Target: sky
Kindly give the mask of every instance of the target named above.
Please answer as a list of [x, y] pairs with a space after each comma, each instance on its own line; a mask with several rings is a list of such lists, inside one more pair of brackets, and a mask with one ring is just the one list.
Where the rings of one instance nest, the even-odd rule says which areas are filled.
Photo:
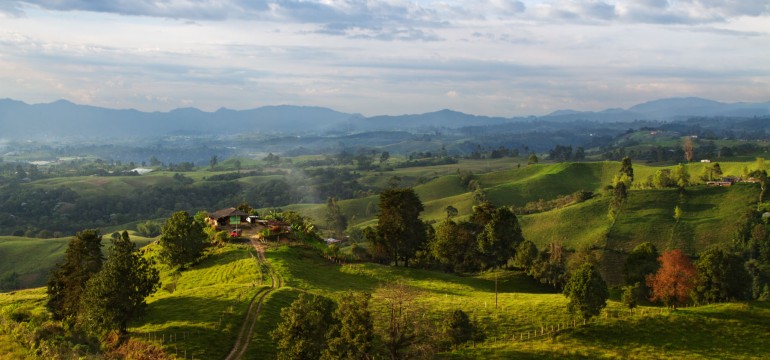
[[317, 106], [366, 115], [421, 113], [445, 109], [490, 116], [540, 115], [563, 109], [590, 111], [627, 107], [659, 98], [697, 96], [725, 102], [770, 102], [770, 0], [249, 0], [1, 0], [0, 5], [0, 97], [39, 104], [64, 99], [80, 104], [114, 108], [133, 108], [145, 111], [167, 111], [178, 107], [247, 109], [280, 104]]

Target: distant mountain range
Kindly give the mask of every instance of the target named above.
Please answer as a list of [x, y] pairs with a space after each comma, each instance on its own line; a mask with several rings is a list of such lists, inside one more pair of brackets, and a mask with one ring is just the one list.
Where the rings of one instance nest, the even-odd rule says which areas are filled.
[[598, 112], [584, 112], [568, 110], [560, 110], [544, 116], [516, 117], [511, 118], [479, 116], [448, 110], [410, 115], [364, 117], [358, 114], [343, 113], [328, 108], [284, 105], [280, 106], [268, 106], [246, 110], [233, 110], [223, 108], [213, 112], [206, 112], [193, 108], [181, 108], [166, 112], [142, 112], [134, 109], [120, 110], [75, 104], [65, 100], [44, 104], [31, 104], [9, 99], [0, 100], [0, 138], [38, 139], [68, 137], [88, 137], [115, 138], [120, 137], [186, 135], [221, 135], [241, 133], [328, 134], [352, 133], [365, 131], [396, 130], [414, 131], [436, 129], [453, 129], [471, 126], [489, 126], [524, 121], [568, 122], [572, 121], [623, 122], [638, 120], [658, 120], [665, 121], [706, 116], [741, 117], [770, 116], [770, 102], [760, 103], [725, 103], [699, 98], [670, 98], [647, 102], [627, 109], [609, 109]]

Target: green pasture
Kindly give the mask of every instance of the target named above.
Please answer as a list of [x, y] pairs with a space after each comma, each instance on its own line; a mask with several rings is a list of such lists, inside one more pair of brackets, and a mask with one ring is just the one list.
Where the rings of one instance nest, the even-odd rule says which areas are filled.
[[[44, 239], [8, 236], [0, 236], [0, 277], [5, 277], [15, 272], [19, 275], [20, 287], [29, 288], [44, 285], [48, 279], [49, 273], [63, 258], [70, 237], [62, 238]], [[141, 237], [130, 231], [131, 238], [137, 245], [137, 247], [141, 247], [155, 240]], [[105, 255], [111, 243], [109, 239], [110, 234], [103, 234], [103, 251]]]
[[213, 249], [203, 261], [187, 270], [177, 274], [175, 287], [174, 273], [167, 269], [162, 272], [162, 289], [147, 299], [148, 312], [130, 326], [129, 331], [133, 336], [161, 343], [166, 351], [171, 353], [199, 359], [222, 359], [229, 352], [234, 343], [250, 302], [257, 292], [266, 288], [260, 269], [254, 257], [250, 245], [242, 244]]

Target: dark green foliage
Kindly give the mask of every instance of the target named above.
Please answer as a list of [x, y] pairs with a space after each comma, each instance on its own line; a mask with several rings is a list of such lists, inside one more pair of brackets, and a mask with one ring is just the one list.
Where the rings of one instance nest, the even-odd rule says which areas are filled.
[[374, 335], [374, 331], [372, 315], [369, 309], [370, 293], [348, 291], [340, 300], [338, 308], [334, 311], [335, 324], [331, 326], [327, 338], [327, 347], [323, 352], [322, 359], [371, 359]]
[[702, 253], [695, 265], [698, 273], [696, 286], [694, 290], [694, 297], [696, 302], [701, 303], [708, 303], [728, 301], [743, 300], [748, 299], [751, 295], [751, 279], [744, 266], [744, 262], [741, 257], [720, 248], [711, 248]]
[[570, 312], [577, 313], [587, 320], [594, 316], [599, 315], [602, 309], [606, 306], [606, 302], [609, 296], [608, 288], [595, 266], [589, 263], [585, 263], [578, 268], [575, 272], [571, 274], [569, 281], [565, 284], [564, 293], [569, 300], [568, 307]]
[[207, 237], [200, 224], [193, 219], [186, 211], [181, 211], [173, 214], [165, 223], [162, 229], [159, 243], [161, 247], [160, 255], [162, 260], [167, 264], [173, 266], [183, 266], [196, 260], [200, 256], [205, 244]]
[[137, 227], [137, 232], [141, 235], [145, 237], [154, 237], [159, 235], [161, 230], [161, 224], [149, 220], [142, 223], [137, 224], [136, 229]]
[[622, 287], [621, 301], [628, 309], [632, 309], [636, 307], [641, 296], [642, 292], [641, 283], [638, 282], [634, 284]]
[[479, 234], [478, 239], [479, 249], [482, 256], [484, 268], [504, 266], [515, 253], [516, 249], [523, 240], [522, 231], [516, 216], [508, 207], [501, 207], [494, 210], [490, 220], [483, 228], [483, 232]]
[[442, 325], [442, 334], [445, 340], [449, 345], [454, 346], [462, 344], [471, 340], [480, 340], [483, 338], [479, 330], [464, 311], [458, 309], [452, 312], [450, 316], [445, 319]]
[[159, 274], [150, 261], [144, 258], [131, 241], [127, 232], [113, 234], [112, 243], [108, 256], [101, 270], [88, 281], [83, 295], [81, 311], [78, 316], [80, 324], [87, 330], [96, 333], [100, 331], [115, 330], [125, 333], [129, 321], [142, 313], [146, 307], [145, 298], [156, 291], [159, 286]]
[[100, 230], [90, 229], [79, 232], [69, 241], [64, 260], [52, 273], [47, 285], [47, 291], [48, 297], [46, 306], [55, 319], [71, 319], [77, 314], [80, 304], [82, 295], [88, 280], [101, 269], [103, 260]]
[[626, 176], [633, 181], [634, 177], [634, 173], [631, 160], [628, 156], [627, 156], [622, 159], [620, 173]]
[[538, 255], [538, 250], [536, 246], [533, 242], [528, 240], [525, 240], [519, 244], [516, 250], [516, 253], [514, 257], [514, 265], [522, 268], [527, 271], [531, 269], [537, 259]]
[[563, 246], [559, 244], [551, 243], [540, 253], [527, 273], [544, 284], [547, 284], [558, 289], [562, 288], [567, 278], [566, 267], [566, 256]]
[[281, 321], [271, 335], [277, 345], [278, 353], [278, 359], [319, 359], [326, 346], [326, 335], [330, 327], [334, 325], [333, 311], [334, 307], [334, 302], [325, 297], [303, 293], [288, 307], [281, 310]]
[[480, 267], [478, 252], [477, 241], [474, 235], [475, 225], [467, 222], [456, 223], [449, 219], [447, 219], [436, 227], [435, 235], [435, 239], [430, 245], [431, 252], [434, 258], [440, 263], [444, 265], [445, 269], [456, 272], [470, 272], [477, 271]]
[[1, 278], [0, 279], [0, 292], [10, 291], [19, 289], [20, 284], [19, 281], [19, 276], [17, 272], [13, 272]]
[[658, 260], [659, 254], [657, 249], [653, 243], [649, 242], [644, 242], [633, 249], [624, 263], [623, 271], [624, 283], [628, 285], [640, 284], [639, 295], [645, 298], [649, 297], [650, 290], [646, 285], [646, 279], [647, 275], [656, 273], [660, 266]]
[[337, 198], [330, 197], [327, 202], [326, 217], [327, 228], [333, 231], [335, 236], [342, 237], [347, 227], [348, 223], [347, 219], [341, 210], [337, 202]]
[[755, 259], [751, 259], [744, 264], [751, 279], [751, 292], [752, 298], [766, 301], [770, 300], [770, 265], [767, 264]]
[[391, 260], [397, 263], [402, 260], [407, 267], [410, 259], [414, 257], [416, 251], [423, 248], [426, 240], [425, 226], [419, 217], [424, 208], [422, 203], [413, 189], [405, 188], [391, 188], [383, 191], [380, 195], [378, 222], [378, 232], [383, 244], [388, 251]]

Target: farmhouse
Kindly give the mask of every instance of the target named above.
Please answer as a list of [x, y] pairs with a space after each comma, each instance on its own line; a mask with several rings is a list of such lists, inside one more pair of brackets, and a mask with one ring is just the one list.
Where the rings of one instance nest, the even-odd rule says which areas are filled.
[[217, 227], [236, 226], [247, 222], [248, 214], [244, 212], [233, 207], [224, 209], [209, 214], [207, 221], [210, 225]]

